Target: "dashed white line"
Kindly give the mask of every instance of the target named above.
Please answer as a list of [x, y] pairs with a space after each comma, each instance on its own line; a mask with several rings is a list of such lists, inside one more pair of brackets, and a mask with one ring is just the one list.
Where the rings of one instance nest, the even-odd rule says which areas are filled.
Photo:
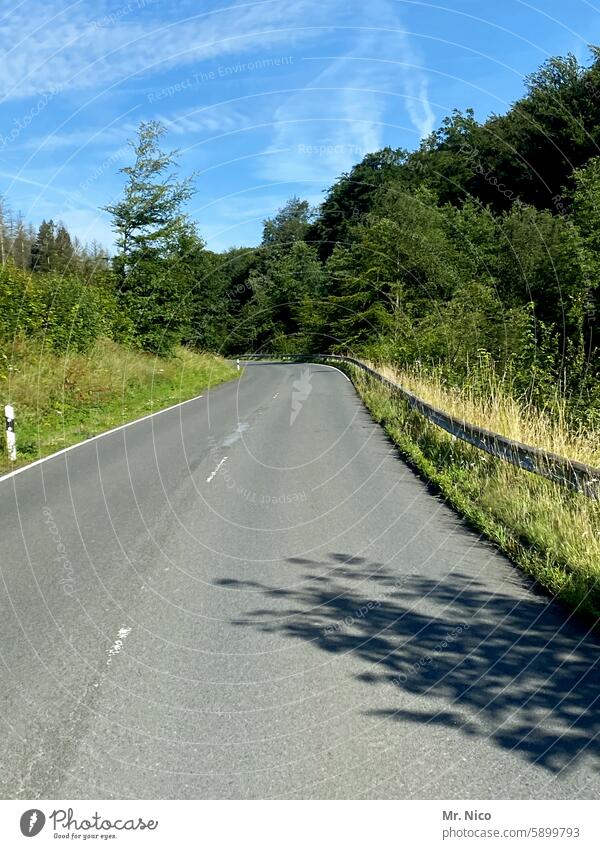
[[112, 657], [120, 653], [123, 647], [124, 642], [132, 629], [129, 627], [124, 626], [119, 629], [115, 643], [111, 647], [108, 651], [107, 665], [110, 665], [112, 661]]
[[217, 466], [211, 474], [207, 477], [206, 482], [209, 484], [218, 472], [221, 467], [228, 458], [226, 455], [218, 464]]

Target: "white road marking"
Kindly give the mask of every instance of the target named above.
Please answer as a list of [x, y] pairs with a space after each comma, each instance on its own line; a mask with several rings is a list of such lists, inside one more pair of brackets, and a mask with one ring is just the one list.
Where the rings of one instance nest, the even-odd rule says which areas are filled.
[[323, 363], [316, 363], [316, 366], [317, 365], [335, 370], [341, 374], [349, 382], [351, 382], [351, 379], [339, 368], [338, 367]]
[[123, 647], [124, 641], [131, 631], [131, 628], [124, 626], [119, 629], [115, 643], [111, 647], [108, 651], [108, 656], [107, 665], [111, 665], [112, 657], [120, 653]]
[[153, 417], [198, 400], [205, 395], [200, 395], [193, 398], [147, 415], [101, 433], [39, 459], [6, 474], [0, 477], [0, 482], [11, 478], [45, 462], [90, 443], [101, 439], [112, 434], [125, 429]]
[[276, 399], [278, 397], [279, 393], [276, 393], [273, 397], [273, 399]]
[[211, 474], [207, 477], [206, 482], [209, 484], [218, 472], [221, 467], [228, 458], [226, 455], [218, 464], [217, 466]]

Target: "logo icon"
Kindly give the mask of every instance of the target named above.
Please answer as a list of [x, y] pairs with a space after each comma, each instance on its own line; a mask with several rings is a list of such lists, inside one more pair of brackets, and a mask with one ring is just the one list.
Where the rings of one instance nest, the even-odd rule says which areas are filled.
[[312, 390], [310, 369], [308, 367], [303, 370], [300, 378], [293, 382], [293, 388], [291, 406], [292, 408], [290, 416], [290, 428], [293, 424], [303, 405], [303, 402], [307, 400]]
[[30, 809], [23, 813], [20, 820], [20, 828], [23, 835], [27, 837], [32, 837], [38, 835], [44, 827], [46, 818], [43, 812], [38, 809]]

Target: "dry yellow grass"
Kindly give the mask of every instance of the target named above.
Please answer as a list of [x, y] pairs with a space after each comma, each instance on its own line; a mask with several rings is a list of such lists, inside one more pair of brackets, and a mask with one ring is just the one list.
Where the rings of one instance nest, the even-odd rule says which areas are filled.
[[563, 400], [557, 399], [551, 415], [535, 409], [530, 405], [514, 397], [492, 371], [486, 376], [484, 386], [480, 382], [476, 391], [472, 385], [456, 386], [448, 385], [438, 373], [417, 368], [401, 369], [385, 364], [370, 364], [389, 379], [398, 383], [424, 400], [451, 415], [523, 443], [550, 451], [562, 456], [600, 467], [600, 433], [580, 426], [577, 430], [567, 423], [566, 406]]
[[[426, 477], [435, 483], [454, 506], [552, 594], [595, 617], [600, 616], [600, 502], [524, 471], [458, 440], [428, 422], [390, 391], [361, 372], [354, 370], [355, 384], [376, 420], [380, 422], [405, 454]], [[478, 396], [472, 390], [446, 387], [437, 376], [430, 377], [421, 371], [405, 371], [378, 364], [377, 370], [425, 400], [446, 412], [515, 439], [588, 463], [599, 464], [598, 434], [568, 431], [564, 415], [554, 421], [513, 399], [495, 383], [489, 396]]]

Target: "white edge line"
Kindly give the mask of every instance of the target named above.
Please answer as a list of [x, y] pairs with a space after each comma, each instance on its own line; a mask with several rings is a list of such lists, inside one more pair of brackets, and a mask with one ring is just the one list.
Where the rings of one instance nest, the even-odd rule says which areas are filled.
[[0, 476], [0, 483], [43, 463], [80, 447], [88, 444], [130, 427], [148, 419], [198, 400], [204, 397], [203, 394], [147, 415], [88, 438], [51, 454], [45, 457], [40, 458], [28, 464], [10, 472]]
[[351, 379], [338, 367], [323, 363], [317, 362], [311, 364], [315, 365], [324, 366], [324, 367], [333, 369], [337, 371], [349, 382], [351, 382]]
[[291, 362], [284, 360], [279, 361], [271, 361], [267, 362], [251, 361], [240, 361], [247, 365], [266, 365], [279, 364], [316, 365], [332, 369], [338, 371], [348, 382], [352, 382], [350, 378], [338, 367], [334, 366], [318, 361], [303, 361], [301, 362], [297, 361]]

